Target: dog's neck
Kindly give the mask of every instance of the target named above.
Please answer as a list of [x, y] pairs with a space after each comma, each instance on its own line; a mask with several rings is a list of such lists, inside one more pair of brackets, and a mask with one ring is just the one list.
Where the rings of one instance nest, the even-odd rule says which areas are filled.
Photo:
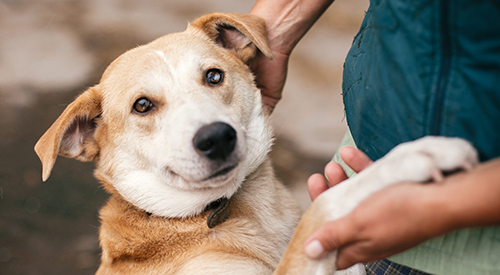
[[[210, 213], [207, 219], [207, 225], [209, 228], [213, 228], [222, 223], [229, 217], [229, 200], [225, 197], [223, 197], [219, 199], [210, 203], [205, 209], [205, 211], [210, 211]], [[153, 215], [149, 211], [145, 213], [149, 216]]]
[[[117, 259], [122, 259], [125, 250], [128, 258], [137, 259], [148, 259], [160, 256], [170, 260], [177, 251], [182, 251], [183, 247], [192, 242], [192, 239], [196, 239], [200, 236], [207, 235], [210, 229], [205, 225], [209, 214], [208, 211], [192, 217], [184, 218], [166, 218], [147, 214], [144, 210], [138, 208], [127, 201], [118, 194], [114, 193], [109, 199], [108, 202], [100, 211], [101, 222], [100, 237], [103, 250], [103, 262], [107, 262], [111, 263]], [[130, 236], [134, 236], [134, 241], [130, 241]]]

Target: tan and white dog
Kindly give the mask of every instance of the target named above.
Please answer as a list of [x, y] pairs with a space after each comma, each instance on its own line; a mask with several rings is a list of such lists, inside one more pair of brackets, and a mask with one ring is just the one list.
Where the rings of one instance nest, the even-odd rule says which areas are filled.
[[248, 15], [214, 13], [200, 18], [188, 26], [185, 32], [171, 34], [129, 51], [118, 58], [107, 68], [99, 84], [89, 89], [71, 103], [37, 143], [35, 149], [43, 164], [43, 180], [48, 179], [58, 154], [84, 161], [96, 161], [95, 175], [112, 196], [101, 211], [100, 241], [102, 249], [102, 263], [97, 274], [269, 274], [274, 270], [282, 256], [299, 220], [300, 211], [286, 189], [275, 177], [267, 154], [272, 144], [272, 131], [261, 102], [260, 90], [256, 87], [252, 73], [245, 63], [259, 50], [271, 59], [271, 52], [267, 44], [265, 24], [262, 19]]
[[[306, 238], [323, 223], [346, 214], [370, 194], [391, 184], [407, 180], [422, 181], [439, 174], [438, 170], [472, 166], [477, 161], [474, 149], [461, 139], [429, 138], [399, 147], [356, 177], [322, 194], [305, 214], [286, 252], [286, 248], [299, 221], [299, 209], [285, 188], [275, 177], [267, 154], [272, 142], [272, 133], [267, 114], [263, 111], [260, 92], [246, 63], [260, 50], [268, 58], [272, 57], [267, 41], [264, 20], [250, 15], [214, 13], [202, 17], [190, 24], [185, 32], [171, 34], [134, 49], [117, 58], [106, 70], [99, 84], [87, 90], [71, 103], [37, 143], [35, 149], [43, 164], [43, 181], [48, 179], [58, 154], [84, 161], [96, 161], [95, 175], [112, 196], [101, 211], [100, 243], [102, 248], [102, 263], [96, 274], [272, 274], [329, 274], [335, 273], [336, 252], [319, 261], [307, 259], [302, 250]], [[358, 265], [349, 270], [347, 274], [364, 274], [364, 268]]]

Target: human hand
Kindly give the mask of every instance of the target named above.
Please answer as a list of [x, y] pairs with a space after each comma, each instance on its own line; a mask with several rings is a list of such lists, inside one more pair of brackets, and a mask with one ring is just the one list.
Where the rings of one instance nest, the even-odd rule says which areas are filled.
[[[432, 205], [437, 193], [435, 189], [440, 185], [425, 185], [417, 183], [403, 183], [388, 188], [376, 193], [363, 202], [349, 214], [337, 220], [328, 223], [322, 226], [307, 239], [305, 246], [305, 253], [312, 258], [320, 258], [338, 248], [337, 269], [344, 269], [356, 263], [377, 260], [404, 251], [448, 230], [443, 223], [437, 222], [441, 217], [438, 211], [429, 211], [429, 209], [439, 209], [440, 205]], [[373, 162], [362, 152], [352, 147], [344, 147], [340, 153], [343, 161], [356, 172], [360, 172]], [[322, 192], [328, 189], [327, 179], [317, 173], [308, 179], [308, 189], [313, 200]], [[348, 178], [338, 163], [329, 163], [325, 168], [325, 173], [332, 187]], [[319, 241], [320, 249], [317, 242], [310, 246], [313, 241]]]
[[289, 1], [285, 0], [275, 1], [257, 0], [249, 13], [259, 16], [264, 19], [266, 24], [268, 42], [273, 54], [273, 60], [268, 59], [259, 53], [251, 60], [248, 63], [251, 69], [255, 73], [257, 86], [261, 89], [263, 103], [269, 113], [271, 113], [281, 97], [287, 74], [289, 56], [296, 45], [309, 29], [323, 13], [334, 0], [311, 0]]
[[271, 61], [260, 52], [254, 58], [249, 61], [249, 65], [255, 76], [256, 84], [261, 90], [263, 104], [268, 112], [271, 113], [278, 102], [281, 98], [284, 85], [286, 80], [288, 65], [289, 55], [281, 53], [275, 49], [271, 48], [273, 52], [273, 58]]
[[[326, 177], [318, 173], [310, 176], [307, 182], [309, 193], [312, 201], [320, 194], [325, 191], [331, 186], [332, 187], [349, 178], [348, 177], [342, 167], [337, 162], [330, 162], [325, 167], [325, 173]], [[340, 154], [343, 161], [358, 174], [360, 172], [373, 163], [368, 156], [358, 149], [350, 146], [346, 146], [341, 149]]]

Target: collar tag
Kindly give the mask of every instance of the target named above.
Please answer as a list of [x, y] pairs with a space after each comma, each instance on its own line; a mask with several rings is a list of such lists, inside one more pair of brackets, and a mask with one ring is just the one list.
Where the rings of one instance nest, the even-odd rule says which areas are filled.
[[223, 197], [211, 203], [207, 206], [206, 210], [211, 210], [211, 211], [207, 219], [207, 224], [209, 228], [213, 228], [222, 223], [229, 217], [229, 202], [227, 198]]

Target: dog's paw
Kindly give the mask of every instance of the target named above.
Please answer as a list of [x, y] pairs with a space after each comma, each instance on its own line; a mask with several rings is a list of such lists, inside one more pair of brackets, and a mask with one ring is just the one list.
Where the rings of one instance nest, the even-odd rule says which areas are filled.
[[338, 275], [365, 275], [367, 274], [365, 268], [366, 267], [362, 264], [357, 264], [347, 269], [339, 271], [337, 271], [333, 274]]
[[475, 166], [478, 162], [477, 152], [471, 144], [463, 139], [431, 136], [429, 136], [414, 141], [401, 144], [396, 147], [392, 150], [382, 159], [385, 163], [384, 167], [389, 167], [390, 171], [385, 171], [385, 173], [393, 176], [399, 181], [415, 181], [422, 182], [430, 180], [439, 181], [443, 179], [443, 171], [468, 170]]

